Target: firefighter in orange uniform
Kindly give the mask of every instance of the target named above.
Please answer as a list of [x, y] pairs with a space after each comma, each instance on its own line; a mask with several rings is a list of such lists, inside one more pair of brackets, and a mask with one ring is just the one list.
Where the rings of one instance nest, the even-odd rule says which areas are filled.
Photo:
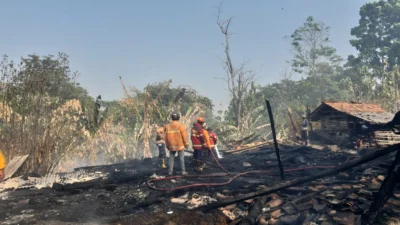
[[[218, 158], [215, 148], [216, 143], [217, 145], [218, 139], [218, 138], [216, 134], [211, 128], [207, 128], [208, 133], [209, 132], [211, 147], [212, 149], [211, 150], [213, 153], [216, 159]], [[211, 160], [214, 158], [210, 153], [209, 156]]]
[[167, 168], [166, 165], [165, 161], [166, 159], [165, 139], [164, 127], [160, 128], [157, 129], [156, 143], [158, 147], [159, 151], [159, 159], [160, 163], [159, 166], [164, 169]]
[[205, 168], [206, 168], [206, 162], [208, 157], [210, 153], [208, 152], [212, 149], [211, 146], [210, 137], [208, 132], [207, 129], [207, 124], [205, 123], [203, 123], [202, 128], [203, 126], [204, 140], [202, 151], [202, 156], [203, 154], [202, 161], [202, 167]]
[[189, 148], [189, 143], [187, 133], [185, 128], [183, 124], [179, 123], [180, 115], [175, 112], [171, 114], [172, 123], [165, 125], [165, 138], [166, 148], [170, 151], [169, 162], [169, 169], [168, 174], [172, 176], [174, 163], [176, 153], [178, 152], [179, 159], [182, 172], [182, 175], [188, 175], [185, 169], [184, 154], [184, 150]]
[[5, 175], [4, 168], [5, 170], [6, 164], [6, 160], [1, 150], [0, 151], [0, 181], [2, 181], [4, 179]]
[[195, 161], [195, 170], [202, 171], [201, 165], [202, 161], [202, 155], [203, 143], [205, 142], [204, 135], [204, 131], [202, 126], [204, 123], [204, 119], [203, 117], [199, 117], [198, 116], [197, 121], [194, 125], [191, 130], [191, 135], [192, 147], [194, 151], [193, 156], [193, 157]]

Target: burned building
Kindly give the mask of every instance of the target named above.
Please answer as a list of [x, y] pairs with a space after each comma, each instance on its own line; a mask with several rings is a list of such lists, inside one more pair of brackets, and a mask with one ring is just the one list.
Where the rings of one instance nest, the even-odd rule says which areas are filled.
[[397, 143], [400, 143], [400, 136], [393, 133], [391, 129], [375, 131], [367, 128], [377, 125], [385, 124], [393, 119], [394, 115], [385, 111], [382, 107], [376, 104], [370, 104], [350, 102], [341, 102], [325, 101], [311, 113], [310, 118], [316, 128], [314, 134], [331, 143], [344, 146], [345, 145], [364, 147], [378, 147], [385, 146]]

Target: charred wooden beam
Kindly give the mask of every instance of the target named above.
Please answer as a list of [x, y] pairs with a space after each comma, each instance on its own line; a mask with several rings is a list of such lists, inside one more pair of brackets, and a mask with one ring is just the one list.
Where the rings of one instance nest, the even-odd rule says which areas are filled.
[[114, 173], [109, 175], [105, 179], [101, 178], [96, 179], [84, 182], [79, 182], [66, 184], [56, 183], [53, 184], [53, 189], [57, 191], [65, 191], [67, 192], [79, 189], [82, 190], [94, 188], [107, 189], [111, 189], [114, 183], [115, 184], [128, 183], [134, 181], [139, 180], [152, 175], [154, 171], [145, 169], [138, 170], [131, 173]]
[[[244, 143], [249, 142], [249, 140], [253, 139], [256, 135], [256, 133], [253, 133], [239, 140], [227, 140], [226, 142], [233, 146], [239, 146], [243, 144]], [[234, 149], [232, 150], [227, 151], [227, 152], [232, 151], [237, 151]], [[257, 136], [259, 136], [258, 134]]]
[[324, 191], [322, 190], [321, 190], [317, 192], [313, 192], [309, 194], [305, 195], [304, 195], [293, 200], [292, 201], [292, 202], [296, 208], [297, 204], [308, 201], [315, 197], [318, 194]]
[[[303, 150], [318, 150], [308, 146], [300, 146], [298, 147], [291, 147], [287, 149], [280, 149], [280, 153], [288, 153], [295, 152]], [[254, 155], [269, 154], [274, 151], [274, 149], [266, 148], [261, 148], [256, 150], [261, 150], [263, 151], [252, 152], [248, 152], [243, 154], [250, 155]]]
[[109, 169], [114, 170], [111, 168], [124, 168], [131, 167], [131, 169], [134, 165], [138, 165], [142, 162], [141, 161], [137, 159], [133, 159], [125, 162], [112, 164], [108, 165], [102, 165], [88, 166], [75, 168], [74, 171], [93, 171], [100, 170], [102, 171], [111, 170]]
[[387, 177], [384, 180], [381, 186], [379, 191], [376, 195], [374, 200], [370, 207], [368, 212], [362, 216], [362, 224], [368, 225], [372, 224], [379, 213], [387, 201], [393, 194], [393, 190], [394, 190], [396, 185], [399, 180], [400, 172], [400, 151], [398, 151], [396, 155], [395, 159], [389, 169]]
[[348, 184], [353, 184], [351, 185], [358, 184], [364, 184], [366, 183], [362, 181], [352, 180], [335, 180], [337, 181], [323, 182], [312, 182], [312, 184], [317, 185], [326, 185], [324, 186], [331, 185]]
[[256, 145], [240, 148], [242, 149], [234, 149], [225, 151], [225, 152], [229, 152], [236, 153], [245, 151], [258, 150], [266, 148], [269, 148], [270, 146], [270, 144], [268, 143], [261, 143]]
[[270, 121], [271, 127], [274, 143], [275, 148], [276, 152], [277, 159], [279, 166], [280, 173], [281, 175], [281, 179], [284, 180], [285, 178], [282, 162], [281, 162], [279, 150], [278, 143], [276, 138], [276, 134], [274, 122], [271, 105], [270, 106], [270, 102], [267, 98], [266, 103], [268, 112]]
[[273, 193], [282, 190], [295, 186], [319, 179], [324, 177], [336, 174], [354, 167], [365, 163], [378, 158], [395, 151], [400, 148], [400, 144], [395, 144], [397, 145], [390, 146], [379, 151], [374, 152], [366, 155], [358, 159], [350, 161], [337, 167], [317, 174], [312, 176], [296, 179], [292, 181], [279, 185], [269, 188], [255, 192], [246, 194], [239, 197], [234, 198], [225, 200], [205, 206], [200, 208], [203, 212], [206, 212], [213, 209], [225, 206], [249, 199], [255, 198], [261, 196]]

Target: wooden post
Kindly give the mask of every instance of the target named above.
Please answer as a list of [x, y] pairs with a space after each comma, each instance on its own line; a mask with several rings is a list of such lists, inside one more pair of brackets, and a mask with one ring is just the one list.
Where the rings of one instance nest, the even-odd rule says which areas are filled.
[[396, 157], [388, 171], [388, 175], [387, 176], [384, 180], [381, 186], [379, 191], [376, 195], [374, 200], [370, 207], [368, 212], [362, 216], [362, 224], [369, 225], [373, 224], [374, 221], [377, 216], [387, 201], [392, 195], [396, 185], [398, 183], [400, 174], [400, 151], [397, 151]]
[[266, 103], [268, 112], [270, 121], [271, 127], [274, 143], [277, 159], [280, 171], [281, 179], [284, 180], [285, 178], [283, 167], [280, 157], [278, 143], [276, 138], [276, 134], [274, 122], [271, 106], [269, 101], [267, 98]]

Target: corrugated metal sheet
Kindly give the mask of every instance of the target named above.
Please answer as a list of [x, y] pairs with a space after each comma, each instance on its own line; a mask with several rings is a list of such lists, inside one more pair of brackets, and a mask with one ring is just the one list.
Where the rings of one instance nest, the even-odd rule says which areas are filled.
[[352, 113], [353, 116], [361, 119], [366, 121], [370, 123], [382, 124], [390, 122], [393, 119], [394, 115], [390, 113], [378, 113], [362, 112], [358, 112], [356, 113]]
[[75, 171], [73, 172], [60, 174], [56, 173], [49, 174], [43, 177], [28, 177], [28, 180], [22, 177], [17, 177], [11, 178], [0, 183], [0, 192], [9, 189], [38, 188], [36, 189], [47, 188], [47, 187], [52, 188], [54, 183], [69, 184], [88, 181], [107, 177], [109, 173], [104, 173], [99, 171], [97, 172]]

